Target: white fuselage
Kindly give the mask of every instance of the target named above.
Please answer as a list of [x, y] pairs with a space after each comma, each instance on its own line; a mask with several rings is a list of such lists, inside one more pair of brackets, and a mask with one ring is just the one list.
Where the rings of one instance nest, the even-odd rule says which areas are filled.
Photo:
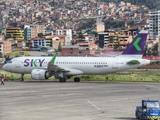
[[[150, 60], [133, 58], [131, 57], [123, 57], [119, 56], [117, 57], [56, 57], [55, 62], [54, 60], [54, 65], [56, 65], [61, 68], [71, 70], [77, 70], [82, 72], [76, 74], [103, 74], [121, 71], [124, 70], [141, 66], [145, 65], [150, 64]], [[48, 68], [48, 63], [51, 61], [52, 57], [16, 57], [18, 58], [13, 58], [10, 63], [5, 64], [3, 67], [3, 69], [10, 72], [19, 73], [30, 74], [33, 69], [42, 69], [47, 70]], [[140, 64], [132, 65], [125, 64], [130, 61], [132, 60], [137, 60], [141, 63]]]

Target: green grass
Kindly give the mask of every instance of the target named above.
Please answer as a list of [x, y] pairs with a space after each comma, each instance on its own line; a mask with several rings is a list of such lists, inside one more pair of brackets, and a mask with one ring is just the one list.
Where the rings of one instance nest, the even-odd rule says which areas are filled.
[[[99, 75], [81, 75], [79, 76], [82, 82], [83, 81], [96, 81], [111, 82], [160, 82], [160, 74], [145, 74], [141, 73], [137, 74], [131, 73], [117, 73], [113, 74]], [[12, 73], [1, 70], [0, 69], [0, 73], [3, 74], [7, 74], [8, 76], [9, 77], [15, 80], [20, 79], [21, 75], [20, 74]], [[29, 74], [25, 74], [24, 77], [25, 80], [32, 80], [31, 75]], [[55, 76], [52, 76], [52, 77], [48, 79], [51, 80], [58, 80], [53, 77]], [[70, 80], [73, 80], [74, 78], [75, 77], [71, 77]]]

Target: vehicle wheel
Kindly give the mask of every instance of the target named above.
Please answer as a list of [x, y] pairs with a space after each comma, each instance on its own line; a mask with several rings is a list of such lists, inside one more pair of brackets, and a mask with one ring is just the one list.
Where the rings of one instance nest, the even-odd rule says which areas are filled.
[[144, 117], [144, 115], [142, 115], [141, 118], [141, 120], [145, 120]]
[[79, 77], [75, 77], [74, 80], [74, 82], [80, 82], [80, 78]]
[[138, 113], [137, 112], [135, 113], [136, 119], [139, 119]]

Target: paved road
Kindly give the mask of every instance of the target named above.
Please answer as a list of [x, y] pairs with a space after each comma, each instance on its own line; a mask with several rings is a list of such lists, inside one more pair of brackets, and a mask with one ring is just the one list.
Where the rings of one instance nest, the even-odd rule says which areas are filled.
[[136, 106], [141, 104], [141, 99], [160, 99], [160, 84], [156, 83], [157, 84], [149, 83], [117, 83], [95, 82], [83, 82], [79, 83], [69, 82], [64, 83], [54, 82], [5, 82], [5, 86], [0, 86], [0, 120], [135, 120], [134, 112]]
[[47, 57], [48, 54], [44, 52], [31, 51], [25, 51], [31, 56], [39, 56], [46, 55]]

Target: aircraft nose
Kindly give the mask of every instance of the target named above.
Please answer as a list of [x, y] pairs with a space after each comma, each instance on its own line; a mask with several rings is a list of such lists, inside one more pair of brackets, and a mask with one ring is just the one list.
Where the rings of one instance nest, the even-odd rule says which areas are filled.
[[2, 69], [5, 70], [7, 70], [7, 66], [5, 65], [3, 65]]

